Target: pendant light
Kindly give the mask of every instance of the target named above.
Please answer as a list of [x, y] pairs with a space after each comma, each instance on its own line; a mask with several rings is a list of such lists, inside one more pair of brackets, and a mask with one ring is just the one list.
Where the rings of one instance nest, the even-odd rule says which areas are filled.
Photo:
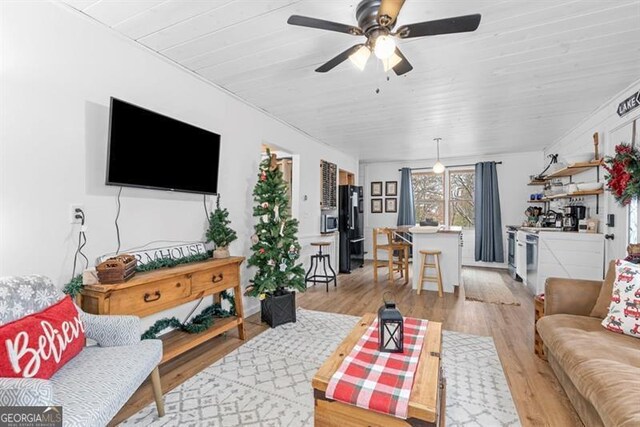
[[440, 174], [444, 173], [445, 169], [445, 166], [440, 162], [439, 155], [439, 146], [441, 139], [442, 138], [434, 138], [434, 141], [436, 141], [437, 147], [437, 160], [432, 169], [435, 174]]

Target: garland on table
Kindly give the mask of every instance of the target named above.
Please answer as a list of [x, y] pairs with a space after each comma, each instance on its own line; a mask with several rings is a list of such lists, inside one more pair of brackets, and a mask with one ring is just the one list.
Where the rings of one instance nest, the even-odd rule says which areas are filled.
[[[170, 327], [181, 330], [188, 333], [195, 334], [203, 332], [210, 328], [214, 322], [214, 318], [224, 318], [236, 315], [235, 299], [233, 295], [224, 290], [219, 295], [230, 304], [230, 310], [222, 309], [221, 304], [215, 303], [205, 308], [202, 312], [195, 316], [188, 322], [183, 323], [178, 319], [174, 317], [161, 319], [156, 322], [146, 331], [142, 335], [141, 339], [155, 339], [158, 333]], [[175, 259], [165, 258], [154, 260], [136, 267], [136, 272], [146, 272], [164, 268], [169, 268], [185, 264], [203, 261], [211, 258], [213, 252], [209, 251], [207, 253], [191, 255]], [[64, 293], [73, 297], [80, 293], [84, 287], [82, 273], [73, 278], [63, 288]]]
[[208, 252], [199, 254], [191, 255], [179, 258], [174, 259], [168, 258], [162, 258], [150, 261], [144, 264], [138, 265], [136, 269], [137, 272], [144, 272], [156, 270], [162, 268], [169, 268], [185, 264], [207, 260], [212, 258], [212, 252], [208, 251]]
[[[162, 268], [169, 268], [185, 264], [207, 260], [212, 258], [212, 251], [205, 252], [207, 253], [196, 254], [174, 259], [168, 258], [162, 258], [150, 261], [145, 264], [141, 264], [136, 267], [136, 272], [146, 272], [156, 270]], [[83, 288], [83, 279], [82, 274], [79, 274], [64, 286], [63, 291], [64, 293], [73, 297], [80, 293]]]
[[155, 339], [160, 332], [170, 327], [176, 329], [192, 334], [196, 334], [201, 333], [209, 329], [214, 323], [214, 318], [225, 318], [236, 314], [235, 307], [235, 298], [226, 291], [222, 291], [220, 296], [231, 304], [230, 310], [226, 310], [221, 307], [221, 304], [215, 303], [205, 309], [199, 314], [193, 317], [191, 321], [183, 323], [175, 317], [161, 319], [156, 322], [146, 331], [141, 336], [142, 340], [149, 339]]
[[63, 290], [64, 293], [71, 296], [73, 298], [80, 293], [83, 288], [83, 277], [81, 273], [71, 279], [64, 287]]
[[612, 193], [617, 202], [624, 206], [628, 205], [634, 197], [640, 196], [640, 152], [636, 148], [629, 144], [621, 143], [615, 147], [615, 156], [606, 158], [604, 168], [608, 173], [605, 177], [607, 181], [607, 187]]

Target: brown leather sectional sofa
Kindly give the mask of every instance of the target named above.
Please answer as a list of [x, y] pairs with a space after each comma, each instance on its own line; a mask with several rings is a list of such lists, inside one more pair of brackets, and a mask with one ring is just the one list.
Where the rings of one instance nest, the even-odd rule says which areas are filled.
[[604, 282], [553, 278], [547, 279], [545, 294], [545, 316], [535, 325], [543, 341], [549, 363], [585, 426], [630, 427], [640, 427], [640, 339], [608, 331], [600, 323], [607, 313], [615, 274], [615, 270], [612, 262]]

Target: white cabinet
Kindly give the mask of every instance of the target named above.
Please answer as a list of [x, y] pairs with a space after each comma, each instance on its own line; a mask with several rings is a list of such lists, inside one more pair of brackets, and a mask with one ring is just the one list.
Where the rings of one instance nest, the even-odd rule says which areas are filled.
[[527, 261], [526, 246], [526, 233], [522, 231], [518, 231], [516, 235], [515, 259], [516, 267], [516, 274], [526, 282]]
[[538, 294], [544, 292], [545, 280], [550, 277], [555, 277], [594, 280], [602, 280], [604, 276], [604, 235], [598, 234], [552, 232], [539, 232], [538, 277], [536, 285]]

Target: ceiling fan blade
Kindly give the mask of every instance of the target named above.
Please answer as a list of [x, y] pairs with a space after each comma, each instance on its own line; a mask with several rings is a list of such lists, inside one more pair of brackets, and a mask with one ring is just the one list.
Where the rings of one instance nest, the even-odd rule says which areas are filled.
[[339, 32], [354, 35], [362, 35], [363, 31], [359, 28], [354, 26], [333, 22], [314, 18], [295, 15], [289, 17], [287, 24], [331, 31]]
[[315, 70], [316, 72], [323, 73], [327, 72], [346, 60], [354, 53], [360, 49], [364, 44], [358, 44], [346, 50], [324, 64]]
[[390, 26], [394, 24], [405, 1], [406, 0], [382, 0], [378, 12], [378, 24], [385, 26]]
[[401, 52], [397, 47], [394, 54], [398, 56], [402, 59], [402, 61], [393, 67], [394, 72], [399, 76], [403, 75], [413, 70], [413, 67], [403, 54]]
[[466, 32], [471, 32], [476, 30], [480, 24], [481, 18], [481, 14], [475, 14], [424, 22], [406, 25], [399, 28], [396, 33], [400, 38], [409, 38]]

